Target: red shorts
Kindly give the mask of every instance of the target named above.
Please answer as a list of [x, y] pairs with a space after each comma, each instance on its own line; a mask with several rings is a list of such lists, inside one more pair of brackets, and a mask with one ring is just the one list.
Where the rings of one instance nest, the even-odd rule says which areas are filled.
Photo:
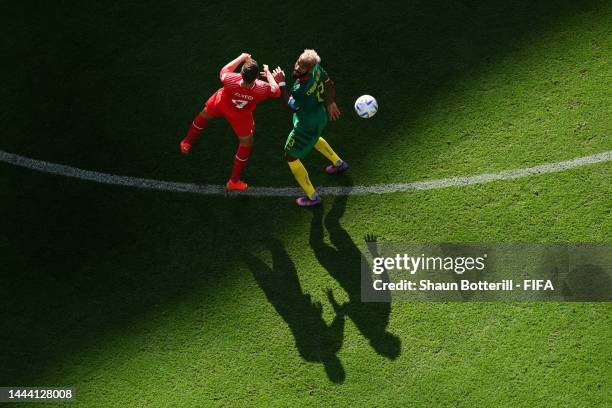
[[227, 120], [238, 137], [245, 137], [251, 135], [255, 129], [255, 125], [252, 112], [238, 114], [227, 109], [220, 100], [220, 94], [217, 92], [208, 99], [205, 105], [206, 113], [212, 117], [223, 117]]

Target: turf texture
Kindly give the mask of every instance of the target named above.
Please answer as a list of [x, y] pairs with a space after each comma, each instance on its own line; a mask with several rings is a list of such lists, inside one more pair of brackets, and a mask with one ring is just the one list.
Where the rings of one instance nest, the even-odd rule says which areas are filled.
[[[40, 174], [0, 164], [0, 255], [0, 385], [73, 386], [77, 392], [76, 407], [247, 406], [610, 406], [612, 310], [609, 303], [416, 303], [364, 304], [359, 301], [359, 250], [367, 233], [375, 233], [384, 241], [449, 242], [610, 242], [612, 227], [612, 164], [606, 163], [553, 174], [472, 187], [359, 197], [325, 197], [322, 210], [301, 211], [288, 198], [214, 197], [135, 190]], [[212, 122], [187, 158], [180, 155], [177, 144], [207, 97], [218, 88], [218, 69], [242, 51], [250, 52], [260, 62], [289, 69], [303, 47], [316, 47], [336, 84], [342, 120], [329, 125], [325, 138], [353, 167], [345, 177], [331, 178], [321, 171], [325, 161], [314, 152], [305, 162], [316, 185], [355, 185], [413, 181], [498, 171], [564, 160], [612, 149], [611, 47], [612, 7], [606, 1], [516, 1], [344, 2], [303, 5], [262, 2], [251, 4], [210, 2], [46, 3], [29, 1], [7, 4], [0, 20], [4, 28], [0, 150], [87, 169], [164, 180], [220, 184], [227, 179], [236, 142], [226, 122]], [[294, 186], [294, 182], [282, 158], [282, 146], [291, 120], [273, 100], [257, 108], [256, 146], [244, 178], [258, 186]], [[376, 96], [381, 110], [369, 121], [352, 113], [352, 102], [362, 93]], [[330, 297], [350, 310], [344, 317], [335, 314]]]

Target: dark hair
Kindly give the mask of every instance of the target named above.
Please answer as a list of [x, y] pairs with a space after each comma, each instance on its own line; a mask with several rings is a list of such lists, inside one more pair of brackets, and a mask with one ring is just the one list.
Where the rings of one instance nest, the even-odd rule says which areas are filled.
[[241, 70], [241, 74], [244, 81], [248, 83], [252, 83], [259, 75], [259, 66], [257, 62], [253, 59], [248, 59], [243, 65]]

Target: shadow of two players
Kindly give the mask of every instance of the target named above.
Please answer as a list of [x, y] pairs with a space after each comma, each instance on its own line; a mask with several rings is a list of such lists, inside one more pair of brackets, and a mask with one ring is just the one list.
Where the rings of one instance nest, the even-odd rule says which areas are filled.
[[[335, 312], [335, 317], [330, 325], [323, 318], [323, 309], [321, 304], [312, 300], [311, 296], [303, 291], [295, 265], [288, 254], [281, 241], [273, 237], [269, 237], [264, 240], [272, 258], [271, 267], [258, 258], [250, 254], [246, 256], [246, 261], [256, 281], [268, 300], [290, 328], [300, 355], [305, 361], [322, 363], [330, 380], [339, 383], [345, 380], [345, 371], [337, 355], [343, 344], [345, 317], [350, 318], [375, 351], [380, 355], [390, 359], [395, 359], [401, 354], [401, 340], [387, 330], [391, 309], [390, 299], [382, 299], [378, 302], [361, 302], [361, 285], [371, 286], [370, 278], [371, 274], [362, 274], [369, 278], [362, 282], [361, 265], [363, 255], [346, 230], [341, 226], [340, 220], [346, 208], [347, 196], [336, 197], [331, 209], [323, 222], [323, 209], [313, 210], [309, 241], [318, 261], [339, 284], [348, 296], [348, 301], [338, 304], [331, 290], [327, 290], [327, 297]], [[373, 256], [377, 256], [376, 241], [369, 237], [367, 247]], [[331, 245], [324, 241], [324, 229], [328, 230]]]
[[[367, 265], [365, 257], [346, 230], [342, 227], [340, 220], [345, 212], [348, 196], [344, 195], [335, 198], [332, 207], [324, 218], [322, 209], [317, 209], [313, 213], [309, 238], [311, 247], [318, 261], [338, 283], [348, 296], [348, 301], [339, 304], [335, 299], [332, 292], [328, 291], [328, 298], [338, 317], [349, 317], [363, 336], [367, 339], [371, 347], [380, 355], [390, 359], [396, 359], [401, 353], [401, 343], [400, 338], [387, 330], [389, 324], [391, 311], [391, 300], [389, 294], [377, 293], [375, 297], [376, 302], [362, 302], [362, 294], [372, 289], [372, 273], [367, 270], [362, 272], [362, 265]], [[373, 257], [378, 257], [378, 249], [375, 236], [369, 235], [364, 238], [368, 250]], [[328, 232], [330, 244], [325, 241], [324, 230]], [[387, 280], [386, 271], [378, 277], [383, 280]]]
[[271, 237], [266, 240], [266, 245], [271, 254], [272, 260], [272, 267], [253, 255], [247, 255], [246, 261], [258, 285], [262, 290], [269, 301], [288, 326], [295, 340], [296, 347], [300, 355], [305, 361], [323, 364], [326, 372], [331, 381], [338, 383], [344, 382], [345, 376], [345, 371], [337, 355], [343, 343], [344, 327], [344, 317], [337, 314], [329, 326], [323, 318], [323, 308], [321, 304], [312, 300], [311, 296], [303, 291], [295, 266], [280, 240]]

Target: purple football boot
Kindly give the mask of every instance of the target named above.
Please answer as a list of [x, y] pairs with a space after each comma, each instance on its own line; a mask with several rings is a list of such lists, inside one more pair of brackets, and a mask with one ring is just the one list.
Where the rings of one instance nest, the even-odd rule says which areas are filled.
[[322, 201], [319, 195], [315, 194], [313, 198], [314, 199], [311, 199], [307, 197], [300, 197], [296, 199], [296, 204], [301, 207], [304, 208], [315, 207], [321, 205]]
[[326, 173], [327, 173], [331, 175], [339, 174], [349, 169], [350, 167], [348, 163], [344, 161], [343, 161], [338, 165], [328, 165], [325, 169]]

